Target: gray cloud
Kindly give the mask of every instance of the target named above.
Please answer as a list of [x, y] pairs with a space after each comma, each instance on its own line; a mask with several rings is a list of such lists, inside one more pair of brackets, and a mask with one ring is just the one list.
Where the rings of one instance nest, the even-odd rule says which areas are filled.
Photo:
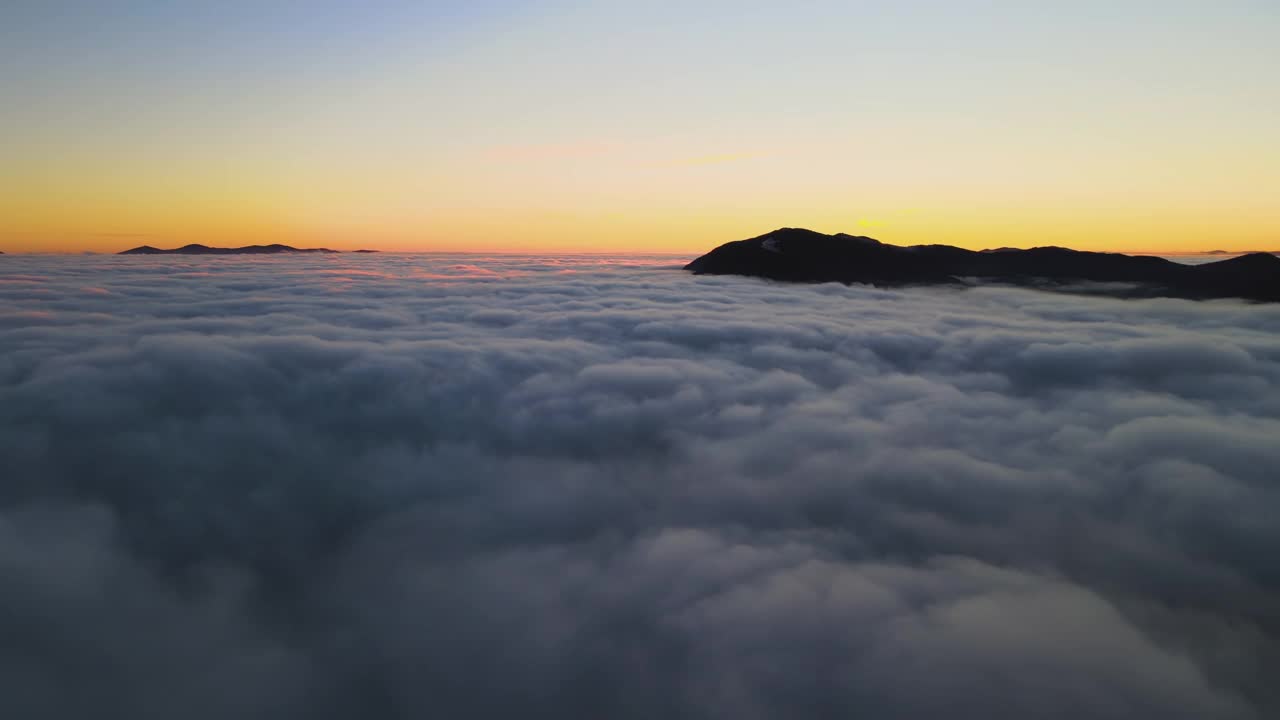
[[1280, 307], [1164, 300], [1127, 301], [999, 288], [887, 290], [833, 285], [787, 286], [740, 278], [690, 276], [665, 259], [349, 255], [308, 258], [5, 257], [0, 282], [0, 716], [42, 718], [535, 716], [564, 717], [1271, 717], [1280, 707], [1269, 673], [1280, 663], [1280, 488]]

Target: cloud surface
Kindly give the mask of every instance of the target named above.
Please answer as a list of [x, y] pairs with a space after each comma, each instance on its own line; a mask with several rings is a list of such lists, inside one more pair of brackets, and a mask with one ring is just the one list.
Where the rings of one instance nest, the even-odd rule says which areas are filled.
[[688, 276], [672, 258], [347, 256], [271, 258], [5, 257], [0, 275], [0, 716], [33, 718], [790, 717], [1265, 718], [1280, 711], [1272, 676], [1280, 655], [1280, 307], [1170, 300], [1124, 301], [995, 288], [894, 290]]

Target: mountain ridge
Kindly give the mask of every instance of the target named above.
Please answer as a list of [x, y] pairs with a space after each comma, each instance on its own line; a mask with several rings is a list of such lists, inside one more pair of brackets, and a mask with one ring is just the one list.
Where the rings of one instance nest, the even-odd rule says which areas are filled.
[[[684, 266], [694, 274], [722, 274], [760, 277], [779, 281], [863, 283], [882, 286], [927, 285], [968, 285], [981, 281], [1064, 290], [1090, 283], [1089, 291], [1130, 297], [1233, 298], [1269, 302], [1280, 302], [1280, 257], [1266, 253], [1254, 253], [1198, 265], [1185, 265], [1157, 257], [1075, 250], [1052, 246], [1023, 249], [1004, 248], [976, 251], [945, 245], [896, 246], [867, 237], [842, 234], [829, 235], [802, 228], [784, 228], [753, 238], [725, 243]], [[1109, 288], [1098, 286], [1108, 284], [1128, 286]]]
[[157, 248], [149, 245], [144, 245], [119, 252], [118, 255], [160, 255], [171, 254], [194, 255], [271, 254], [294, 253], [311, 253], [336, 254], [342, 252], [326, 248], [296, 248], [292, 246], [280, 244], [258, 245], [252, 245], [230, 248], [213, 247], [197, 243], [192, 243], [178, 248], [168, 249]]

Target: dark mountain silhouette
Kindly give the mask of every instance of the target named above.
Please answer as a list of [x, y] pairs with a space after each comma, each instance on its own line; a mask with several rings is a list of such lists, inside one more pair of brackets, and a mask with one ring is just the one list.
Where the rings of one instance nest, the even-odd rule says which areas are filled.
[[325, 248], [303, 249], [281, 244], [259, 245], [253, 245], [234, 248], [221, 248], [192, 243], [175, 249], [161, 249], [146, 245], [123, 251], [117, 254], [126, 255], [155, 255], [168, 254], [201, 255], [279, 254], [284, 253], [338, 253], [338, 251]]
[[1156, 257], [1080, 251], [1057, 247], [974, 251], [943, 245], [894, 246], [866, 237], [842, 234], [828, 235], [804, 229], [785, 228], [755, 238], [727, 243], [687, 264], [686, 269], [698, 274], [727, 274], [753, 276], [782, 281], [864, 283], [885, 286], [921, 284], [968, 284], [978, 280], [1064, 290], [1080, 289], [1129, 297], [1238, 298], [1259, 301], [1280, 301], [1280, 257], [1263, 252], [1200, 265], [1184, 265]]

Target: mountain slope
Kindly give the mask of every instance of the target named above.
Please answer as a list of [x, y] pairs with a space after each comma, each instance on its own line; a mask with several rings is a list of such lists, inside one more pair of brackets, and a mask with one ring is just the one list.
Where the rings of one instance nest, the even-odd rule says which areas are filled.
[[800, 282], [853, 282], [889, 286], [917, 284], [966, 284], [974, 280], [1065, 289], [1081, 283], [1111, 283], [1125, 286], [1110, 288], [1111, 293], [1127, 296], [1166, 296], [1198, 299], [1217, 298], [1239, 298], [1260, 301], [1280, 301], [1280, 258], [1270, 254], [1257, 253], [1192, 267], [1155, 257], [1079, 251], [1058, 247], [973, 251], [945, 245], [893, 246], [865, 237], [842, 234], [828, 235], [798, 228], [784, 228], [759, 237], [727, 243], [687, 264], [686, 269], [697, 274], [730, 274]]
[[335, 253], [340, 252], [326, 248], [302, 249], [280, 244], [262, 245], [253, 245], [234, 248], [221, 248], [192, 243], [175, 249], [161, 249], [146, 245], [123, 251], [117, 254], [124, 255], [154, 255], [171, 254], [194, 255], [223, 255], [256, 254], [307, 253]]

